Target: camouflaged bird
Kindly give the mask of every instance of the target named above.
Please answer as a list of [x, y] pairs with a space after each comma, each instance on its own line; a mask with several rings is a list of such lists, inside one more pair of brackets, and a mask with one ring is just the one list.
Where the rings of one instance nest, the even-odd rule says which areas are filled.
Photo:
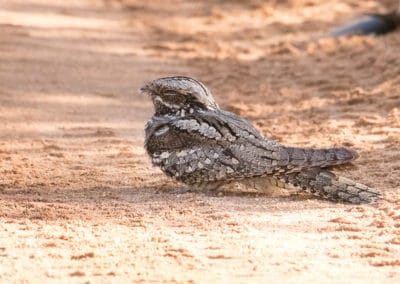
[[207, 189], [215, 189], [222, 185], [235, 181], [239, 181], [264, 177], [270, 180], [300, 188], [308, 192], [330, 200], [354, 203], [363, 203], [372, 201], [380, 194], [366, 186], [336, 175], [329, 170], [333, 166], [349, 163], [359, 157], [354, 151], [344, 148], [330, 148], [324, 149], [302, 148], [286, 146], [265, 137], [244, 119], [236, 114], [220, 109], [209, 90], [201, 82], [189, 77], [176, 76], [156, 79], [140, 89], [150, 96], [154, 105], [155, 113], [146, 125], [145, 132], [145, 148], [152, 160], [153, 165], [159, 166], [165, 174], [194, 188]]

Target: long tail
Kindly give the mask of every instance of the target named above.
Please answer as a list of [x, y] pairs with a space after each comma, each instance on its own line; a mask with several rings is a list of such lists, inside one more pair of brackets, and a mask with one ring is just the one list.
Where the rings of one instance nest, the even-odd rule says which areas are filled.
[[296, 169], [300, 169], [316, 167], [326, 167], [344, 164], [348, 163], [358, 158], [358, 154], [354, 151], [350, 149], [344, 148], [331, 148], [321, 149], [305, 148], [289, 147], [285, 147], [289, 159], [288, 163], [292, 168]]
[[278, 180], [301, 188], [307, 192], [324, 198], [333, 201], [351, 203], [355, 204], [368, 203], [373, 201], [379, 197], [380, 193], [373, 189], [362, 184], [354, 182], [346, 178], [338, 176], [329, 171], [316, 168], [296, 173], [283, 174], [276, 177]]

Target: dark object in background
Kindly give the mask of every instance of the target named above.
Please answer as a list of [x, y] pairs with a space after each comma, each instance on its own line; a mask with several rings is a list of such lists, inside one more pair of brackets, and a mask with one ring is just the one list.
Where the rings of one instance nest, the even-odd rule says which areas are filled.
[[331, 33], [330, 32], [330, 36], [335, 37], [354, 35], [382, 35], [393, 31], [400, 26], [400, 12], [392, 12], [387, 14], [376, 14], [370, 15], [365, 18], [343, 27], [338, 28]]

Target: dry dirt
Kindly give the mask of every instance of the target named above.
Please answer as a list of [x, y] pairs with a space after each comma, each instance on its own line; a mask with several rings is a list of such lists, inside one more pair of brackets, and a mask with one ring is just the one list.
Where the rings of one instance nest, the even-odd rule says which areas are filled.
[[[332, 39], [320, 37], [334, 27], [361, 17], [363, 13], [382, 11], [395, 7], [399, 1], [336, 1], [298, 0], [276, 1], [197, 1], [114, 1], [77, 0], [73, 1], [21, 0], [0, 0], [0, 283], [31, 283], [56, 282], [64, 283], [159, 282], [206, 282], [365, 283], [400, 283], [400, 33], [396, 32], [382, 37], [357, 37]], [[244, 116], [266, 135], [287, 144], [303, 146], [349, 146], [359, 151], [361, 157], [354, 165], [338, 170], [343, 175], [383, 191], [384, 199], [374, 205], [356, 206], [331, 203], [301, 194], [275, 196], [234, 193], [219, 196], [197, 193], [175, 194], [177, 185], [152, 166], [143, 149], [144, 124], [152, 114], [152, 106], [146, 97], [136, 94], [140, 86], [156, 77], [174, 74], [194, 76], [209, 86], [221, 106]]]

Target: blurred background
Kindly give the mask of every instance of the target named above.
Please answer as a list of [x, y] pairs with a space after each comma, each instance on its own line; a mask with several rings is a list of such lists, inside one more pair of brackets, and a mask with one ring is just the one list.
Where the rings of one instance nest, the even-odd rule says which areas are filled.
[[[305, 281], [329, 282], [333, 277], [390, 283], [399, 277], [399, 267], [400, 107], [400, 33], [395, 28], [379, 36], [361, 32], [337, 35], [336, 30], [351, 27], [353, 32], [371, 14], [387, 15], [398, 10], [400, 1], [355, 1], [290, 0], [284, 1], [220, 1], [38, 0], [0, 0], [0, 254], [1, 280], [9, 282], [19, 276], [20, 281], [80, 278], [88, 280], [174, 280], [186, 282], [194, 278], [212, 281], [243, 278], [247, 281], [298, 279]], [[136, 92], [143, 84], [158, 77], [169, 75], [185, 75], [197, 78], [208, 86], [221, 106], [245, 117], [266, 135], [286, 144], [302, 146], [348, 146], [362, 154], [355, 167], [341, 169], [343, 175], [383, 191], [386, 199], [378, 208], [354, 209], [291, 196], [278, 198], [257, 198], [246, 196], [213, 197], [189, 194], [179, 198], [165, 192], [178, 186], [151, 165], [143, 149], [143, 127], [153, 111], [150, 101]], [[398, 22], [395, 16], [388, 25]]]

